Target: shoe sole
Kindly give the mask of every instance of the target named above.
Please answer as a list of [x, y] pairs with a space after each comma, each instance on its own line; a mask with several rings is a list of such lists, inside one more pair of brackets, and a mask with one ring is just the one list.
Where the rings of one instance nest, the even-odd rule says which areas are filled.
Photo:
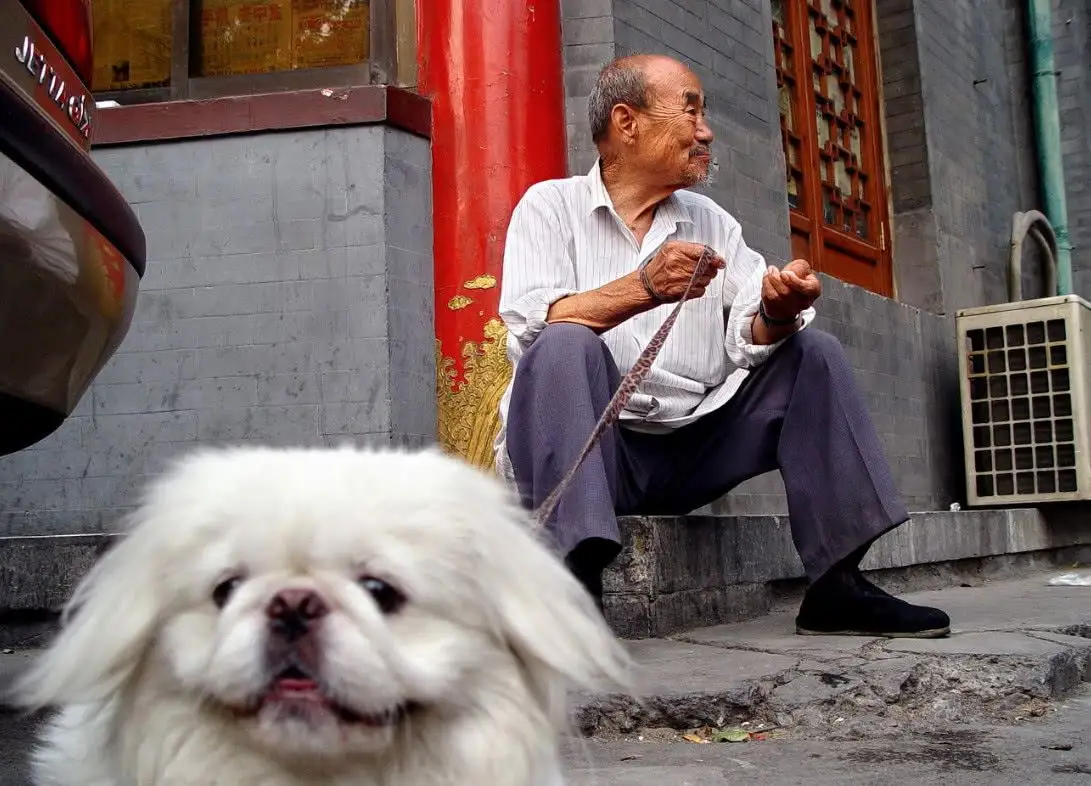
[[811, 636], [838, 636], [880, 638], [900, 638], [929, 639], [942, 638], [950, 635], [950, 627], [939, 628], [913, 632], [885, 632], [848, 630], [834, 631], [817, 631], [796, 626], [796, 635]]

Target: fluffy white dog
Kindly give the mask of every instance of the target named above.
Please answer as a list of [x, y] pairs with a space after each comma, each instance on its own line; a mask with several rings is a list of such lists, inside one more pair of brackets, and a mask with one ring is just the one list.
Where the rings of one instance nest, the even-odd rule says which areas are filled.
[[530, 532], [526, 518], [500, 483], [457, 460], [435, 453], [245, 448], [198, 453], [182, 461], [153, 485], [120, 543], [108, 552], [78, 587], [56, 641], [19, 685], [16, 696], [28, 708], [59, 707], [34, 756], [34, 778], [42, 786], [556, 786], [563, 783], [557, 748], [567, 720], [566, 690], [626, 687], [629, 661], [582, 588]]

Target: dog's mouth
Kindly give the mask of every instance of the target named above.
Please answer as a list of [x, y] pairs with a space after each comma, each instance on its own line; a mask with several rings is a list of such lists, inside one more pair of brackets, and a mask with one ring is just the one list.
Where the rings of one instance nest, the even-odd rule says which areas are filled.
[[259, 696], [248, 714], [255, 715], [265, 710], [282, 711], [295, 715], [306, 715], [325, 713], [333, 716], [339, 723], [378, 729], [395, 726], [414, 706], [406, 703], [376, 712], [359, 711], [334, 699], [319, 680], [298, 666], [292, 665], [279, 672], [271, 681], [267, 689]]

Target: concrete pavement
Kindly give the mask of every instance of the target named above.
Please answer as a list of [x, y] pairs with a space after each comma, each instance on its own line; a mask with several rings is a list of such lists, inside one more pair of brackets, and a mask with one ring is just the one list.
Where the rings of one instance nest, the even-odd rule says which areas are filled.
[[1091, 587], [1053, 587], [1046, 584], [1053, 573], [905, 596], [916, 602], [940, 606], [952, 616], [952, 636], [935, 640], [795, 636], [792, 609], [747, 622], [693, 631], [667, 639], [630, 642], [640, 666], [639, 699], [617, 696], [586, 698], [578, 717], [583, 731], [597, 735], [626, 734], [648, 727], [688, 728], [761, 721], [819, 736], [868, 728], [869, 734], [970, 722], [1008, 722], [1033, 714], [1048, 703], [1072, 694], [1091, 674]]
[[[945, 607], [954, 621], [952, 637], [931, 641], [795, 636], [791, 609], [748, 622], [697, 630], [668, 639], [630, 641], [640, 667], [638, 697], [584, 697], [576, 718], [589, 739], [573, 742], [566, 753], [575, 775], [571, 786], [714, 786], [744, 780], [764, 784], [948, 784], [1066, 784], [1091, 782], [1091, 587], [1048, 587], [1054, 572], [912, 595], [911, 600]], [[21, 767], [31, 740], [31, 722], [0, 707], [0, 785], [26, 786]], [[696, 744], [683, 741], [681, 734], [700, 728], [745, 724], [778, 728], [761, 742]], [[34, 652], [0, 653], [0, 688], [27, 664]]]
[[973, 724], [959, 729], [937, 728], [929, 732], [893, 734], [863, 739], [784, 739], [736, 744], [727, 743], [699, 745], [679, 742], [620, 740], [591, 740], [570, 747], [567, 757], [571, 774], [570, 786], [724, 786], [745, 783], [767, 786], [901, 786], [950, 786], [1074, 786], [1091, 784], [1091, 695], [1061, 702], [1043, 718], [1010, 727]]

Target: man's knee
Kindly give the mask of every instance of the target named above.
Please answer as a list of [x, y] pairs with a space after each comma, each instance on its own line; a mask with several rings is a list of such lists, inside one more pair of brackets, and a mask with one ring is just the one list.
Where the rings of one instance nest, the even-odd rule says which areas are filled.
[[586, 365], [588, 360], [597, 361], [601, 359], [606, 349], [602, 339], [591, 329], [582, 325], [571, 323], [554, 323], [546, 326], [527, 350], [520, 363], [520, 367], [547, 365], [551, 367], [566, 366], [576, 363]]
[[844, 354], [844, 348], [839, 340], [830, 333], [811, 327], [796, 332], [786, 343], [802, 353], [810, 355], [835, 355], [839, 356]]

